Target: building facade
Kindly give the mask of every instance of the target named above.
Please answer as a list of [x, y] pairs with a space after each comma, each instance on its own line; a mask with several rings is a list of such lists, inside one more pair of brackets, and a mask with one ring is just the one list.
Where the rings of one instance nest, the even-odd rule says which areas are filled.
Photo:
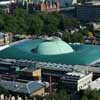
[[88, 4], [81, 5], [77, 5], [76, 8], [76, 16], [79, 20], [84, 21], [89, 21], [87, 22], [92, 21], [100, 21], [100, 5], [99, 4], [95, 4], [87, 3]]
[[60, 9], [60, 3], [57, 1], [51, 1], [53, 2], [45, 1], [43, 0], [40, 6], [40, 10], [42, 11], [46, 11], [50, 12], [55, 11], [59, 11]]
[[10, 33], [4, 33], [0, 32], [0, 45], [4, 45], [8, 44], [12, 42], [12, 34]]
[[68, 72], [67, 74], [66, 72], [66, 76], [65, 74], [61, 79], [61, 86], [62, 88], [67, 90], [69, 92], [73, 92], [88, 88], [89, 85], [92, 81], [93, 74], [91, 73], [87, 73], [85, 74], [77, 72]]

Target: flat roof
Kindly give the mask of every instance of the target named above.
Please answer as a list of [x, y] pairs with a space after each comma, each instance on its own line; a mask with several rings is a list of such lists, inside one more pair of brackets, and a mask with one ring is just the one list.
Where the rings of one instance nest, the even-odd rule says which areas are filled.
[[100, 67], [95, 67], [91, 65], [74, 65], [60, 64], [47, 62], [43, 62], [33, 61], [24, 60], [20, 59], [22, 60], [8, 59], [0, 59], [1, 64], [2, 62], [6, 64], [11, 64], [11, 62], [13, 62], [17, 65], [18, 63], [19, 65], [22, 64], [26, 65], [24, 69], [21, 70], [25, 71], [23, 70], [33, 71], [34, 69], [41, 68], [53, 70], [64, 71], [76, 71], [84, 73], [85, 72], [89, 72], [87, 71], [92, 72], [100, 73]]
[[13, 81], [0, 80], [0, 86], [3, 87], [8, 90], [19, 93], [30, 94], [38, 90], [39, 89], [44, 87], [42, 83], [40, 83], [37, 81], [30, 81], [26, 83], [19, 82]]
[[85, 76], [85, 74], [78, 72], [72, 71], [74, 72], [70, 72], [66, 73], [66, 75], [71, 76], [77, 76], [81, 78]]
[[94, 0], [96, 1], [91, 1], [85, 3], [87, 4], [98, 5], [100, 5], [100, 1], [98, 0]]

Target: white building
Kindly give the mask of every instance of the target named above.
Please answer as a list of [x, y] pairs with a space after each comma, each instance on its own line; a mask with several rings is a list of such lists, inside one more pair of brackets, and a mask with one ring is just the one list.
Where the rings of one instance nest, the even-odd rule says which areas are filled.
[[100, 78], [96, 79], [95, 81], [91, 82], [89, 86], [92, 90], [97, 89], [95, 90], [100, 90]]
[[93, 74], [91, 73], [87, 73], [85, 74], [77, 72], [67, 72], [69, 73], [65, 73], [67, 74], [61, 78], [61, 80], [63, 88], [66, 88], [69, 92], [73, 92], [88, 88], [89, 85], [92, 81]]

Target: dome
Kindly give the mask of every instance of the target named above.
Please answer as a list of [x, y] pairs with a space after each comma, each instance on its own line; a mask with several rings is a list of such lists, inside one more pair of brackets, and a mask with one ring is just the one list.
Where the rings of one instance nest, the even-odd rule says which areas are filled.
[[73, 49], [66, 43], [59, 38], [55, 37], [52, 37], [47, 39], [39, 45], [37, 49], [38, 54], [43, 55], [55, 55], [68, 53], [72, 53], [73, 51]]

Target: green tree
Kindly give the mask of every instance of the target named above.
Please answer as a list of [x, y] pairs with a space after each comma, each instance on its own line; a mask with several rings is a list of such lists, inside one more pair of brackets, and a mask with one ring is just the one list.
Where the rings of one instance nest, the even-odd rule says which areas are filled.
[[63, 39], [63, 40], [67, 42], [71, 42], [71, 33], [69, 32], [64, 32]]
[[[0, 9], [0, 30], [2, 31], [15, 33], [20, 34], [27, 34], [25, 33], [29, 34], [42, 35], [40, 34], [45, 35], [43, 34], [50, 35], [54, 35], [51, 33], [54, 33], [60, 31], [65, 31], [65, 30], [70, 28], [77, 27], [77, 26], [79, 23], [76, 19], [67, 17], [64, 16], [59, 13], [46, 13], [48, 12], [42, 13], [40, 12], [36, 13], [38, 12], [32, 13], [28, 13], [25, 9], [19, 8], [18, 8], [11, 14], [7, 14], [5, 15]], [[71, 35], [68, 35], [68, 39], [70, 36]], [[70, 38], [68, 41], [71, 40]]]
[[65, 32], [63, 38], [64, 41], [74, 43], [75, 42], [79, 42], [79, 43], [83, 42], [83, 34], [80, 32], [75, 32], [73, 33], [69, 32]]
[[28, 14], [28, 12], [24, 9], [20, 9], [22, 8], [18, 9], [20, 8], [16, 9], [15, 13], [11, 16], [14, 17], [16, 19], [16, 23], [17, 27], [16, 26], [17, 32], [18, 33], [23, 34], [27, 33], [28, 29], [27, 21], [29, 17], [30, 19], [30, 14]]
[[61, 91], [54, 95], [54, 99], [57, 100], [70, 100], [70, 96], [69, 95], [65, 90], [61, 90]]
[[81, 32], [73, 32], [75, 33], [71, 34], [71, 42], [75, 43], [73, 42], [79, 42], [79, 43], [83, 42], [83, 36]]
[[41, 16], [42, 20], [44, 21], [43, 32], [44, 33], [51, 34], [58, 31], [59, 20], [56, 16], [55, 18], [56, 15], [50, 14], [45, 14]]
[[28, 29], [29, 27], [28, 31], [29, 33], [39, 35], [42, 33], [43, 26], [44, 24], [40, 17], [37, 15], [31, 15], [30, 18], [27, 23], [28, 23]]
[[89, 87], [88, 89], [83, 91], [81, 95], [81, 99], [83, 100], [87, 99], [85, 100], [100, 100], [100, 91], [96, 90], [91, 90]]
[[82, 96], [82, 100], [88, 100], [88, 97], [86, 96]]
[[4, 30], [4, 26], [5, 24], [3, 16], [0, 16], [0, 31]]
[[62, 19], [64, 25], [64, 29], [73, 28], [77, 27], [79, 25], [79, 21], [76, 20], [76, 19], [69, 17], [63, 17], [63, 21]]
[[4, 88], [0, 86], [0, 94], [3, 94], [8, 95], [9, 93], [9, 91]]
[[16, 19], [11, 16], [7, 16], [5, 19], [5, 23], [4, 30], [7, 32], [15, 32], [16, 34], [16, 27], [17, 29], [16, 23]]

